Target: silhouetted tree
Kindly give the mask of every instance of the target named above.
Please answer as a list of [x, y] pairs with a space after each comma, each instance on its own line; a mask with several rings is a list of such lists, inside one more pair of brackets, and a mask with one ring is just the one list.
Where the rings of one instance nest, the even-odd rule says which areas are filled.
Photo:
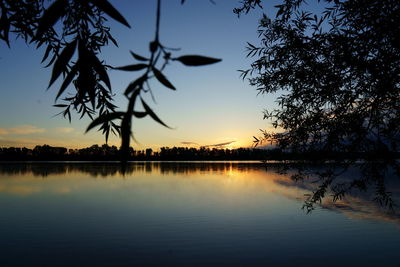
[[[243, 78], [249, 77], [250, 84], [257, 87], [259, 93], [280, 93], [277, 99], [278, 109], [264, 111], [264, 119], [272, 119], [272, 125], [279, 131], [271, 132], [263, 131], [262, 137], [254, 137], [256, 145], [266, 141], [275, 143], [281, 148], [300, 153], [313, 151], [322, 159], [334, 152], [343, 152], [354, 161], [361, 157], [366, 162], [383, 162], [392, 166], [400, 176], [400, 167], [397, 160], [400, 141], [400, 2], [396, 0], [336, 0], [312, 1], [307, 3], [303, 0], [282, 0], [278, 6], [276, 16], [272, 19], [264, 15], [259, 22], [260, 45], [248, 44], [248, 56], [256, 58], [250, 69], [241, 71]], [[259, 0], [242, 0], [242, 6], [233, 11], [239, 15], [261, 5]], [[318, 201], [332, 183], [334, 174], [328, 172], [321, 175], [326, 186], [311, 199]], [[378, 179], [389, 170], [380, 166], [373, 172]], [[343, 196], [345, 186], [336, 187], [335, 197]], [[348, 189], [357, 187], [357, 183], [347, 185]]]
[[[174, 50], [164, 46], [159, 37], [161, 10], [161, 0], [157, 0], [155, 31], [155, 37], [149, 44], [149, 57], [130, 52], [136, 64], [114, 68], [123, 71], [142, 71], [137, 79], [128, 85], [124, 93], [128, 100], [128, 106], [126, 111], [116, 111], [117, 107], [113, 103], [112, 87], [106, 70], [111, 67], [99, 58], [101, 48], [111, 42], [117, 45], [116, 41], [111, 35], [105, 15], [128, 27], [131, 27], [121, 13], [112, 6], [108, 0], [55, 0], [51, 1], [37, 0], [0, 0], [0, 39], [10, 45], [9, 34], [14, 33], [23, 38], [26, 42], [36, 44], [36, 47], [47, 46], [42, 62], [48, 61], [46, 67], [53, 66], [49, 87], [61, 76], [63, 81], [55, 100], [64, 95], [70, 85], [73, 85], [72, 96], [64, 97], [61, 104], [54, 105], [64, 110], [60, 113], [71, 121], [71, 110], [75, 111], [82, 116], [87, 116], [91, 118], [98, 112], [99, 116], [88, 126], [87, 131], [99, 125], [107, 143], [109, 132], [122, 136], [122, 160], [126, 161], [129, 154], [130, 139], [132, 135], [131, 126], [132, 117], [142, 118], [148, 115], [157, 122], [167, 127], [142, 98], [141, 94], [152, 93], [148, 81], [153, 78], [169, 89], [176, 90], [174, 86], [163, 74], [166, 65], [172, 61], [177, 61], [188, 66], [199, 66], [217, 63], [219, 59], [196, 55], [181, 55], [173, 58]], [[144, 111], [139, 111], [135, 109], [139, 100]], [[119, 123], [114, 122], [119, 119]]]

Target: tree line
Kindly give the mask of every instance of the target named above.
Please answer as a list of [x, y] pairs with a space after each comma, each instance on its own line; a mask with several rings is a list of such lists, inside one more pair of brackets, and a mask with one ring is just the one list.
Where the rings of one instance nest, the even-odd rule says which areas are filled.
[[[269, 161], [273, 160], [280, 161], [288, 161], [292, 160], [301, 161], [323, 161], [341, 159], [348, 159], [359, 158], [370, 161], [372, 157], [377, 157], [377, 154], [360, 153], [354, 154], [342, 152], [332, 152], [321, 155], [320, 151], [298, 152], [289, 151], [278, 148], [241, 148], [231, 149], [200, 147], [201, 148], [187, 147], [177, 147], [162, 147], [157, 151], [150, 148], [139, 150], [130, 147], [128, 160], [133, 161], [146, 161], [150, 160], [157, 161], [184, 161], [193, 160], [197, 161], [218, 160], [252, 160]], [[0, 161], [104, 161], [116, 161], [120, 160], [120, 148], [106, 144], [100, 145], [95, 144], [89, 147], [78, 149], [68, 149], [64, 147], [55, 147], [47, 145], [37, 145], [32, 149], [24, 147], [6, 147], [0, 148]], [[400, 158], [400, 152], [393, 154], [387, 154], [387, 157], [394, 158]]]
[[[0, 160], [5, 161], [47, 160], [45, 161], [73, 160], [116, 161], [120, 160], [120, 148], [105, 144], [103, 145], [93, 145], [89, 147], [78, 149], [68, 149], [64, 147], [55, 147], [47, 145], [37, 145], [32, 149], [24, 147], [6, 147], [0, 148]], [[261, 149], [246, 148], [230, 149], [209, 148], [203, 147], [198, 148], [186, 147], [161, 147], [159, 151], [155, 151], [150, 148], [140, 150], [136, 150], [132, 147], [129, 148], [129, 160], [218, 160], [263, 160], [268, 156], [269, 152], [265, 150]]]

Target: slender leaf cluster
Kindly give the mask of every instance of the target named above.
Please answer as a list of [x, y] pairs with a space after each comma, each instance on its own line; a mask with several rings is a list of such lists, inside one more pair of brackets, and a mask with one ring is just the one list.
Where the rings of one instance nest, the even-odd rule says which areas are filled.
[[[70, 0], [58, 0], [47, 2], [40, 0], [31, 1], [25, 0], [17, 1], [1, 0], [0, 5], [2, 15], [0, 21], [0, 39], [4, 41], [9, 45], [9, 32], [15, 32], [27, 42], [36, 44], [36, 48], [44, 46], [45, 50], [42, 62], [48, 67], [53, 67], [49, 87], [53, 86], [58, 79], [62, 78], [61, 85], [56, 96], [56, 100], [62, 99], [62, 103], [54, 105], [64, 110], [60, 113], [71, 121], [71, 111], [77, 112], [81, 117], [86, 116], [93, 118], [94, 113], [107, 114], [115, 110], [116, 106], [112, 102], [111, 84], [107, 72], [107, 65], [98, 57], [102, 47], [111, 42], [117, 45], [110, 32], [110, 28], [106, 26], [106, 15], [129, 27], [128, 23], [118, 11], [106, 0], [90, 0], [86, 1]], [[119, 133], [119, 126], [105, 122], [101, 127], [107, 140], [110, 132]], [[72, 85], [74, 90], [69, 90]]]
[[248, 45], [248, 56], [257, 56], [250, 69], [241, 71], [243, 78], [251, 74], [250, 83], [258, 88], [260, 93], [281, 93], [277, 100], [279, 108], [265, 113], [265, 118], [273, 119], [273, 126], [284, 130], [283, 133], [270, 136], [283, 147], [299, 150], [318, 149], [324, 151], [340, 151], [355, 152], [375, 151], [378, 158], [386, 157], [388, 152], [398, 151], [400, 143], [400, 67], [399, 29], [400, 25], [400, 3], [391, 0], [377, 1], [373, 0], [367, 1], [325, 1], [327, 6], [321, 14], [316, 14], [306, 11], [303, 1], [287, 1], [278, 6], [276, 19], [272, 20], [265, 16], [261, 19], [259, 32], [261, 39], [261, 46]]
[[[297, 152], [318, 151], [324, 160], [330, 152], [345, 152], [354, 161], [359, 159], [359, 155], [363, 155], [362, 160], [370, 162], [386, 162], [396, 170], [400, 170], [395, 154], [399, 151], [400, 139], [400, 2], [393, 0], [348, 0], [344, 1], [328, 0], [315, 1], [293, 0], [283, 0], [276, 7], [276, 15], [273, 19], [265, 15], [260, 20], [259, 29], [260, 45], [248, 44], [248, 56], [256, 58], [249, 70], [241, 70], [241, 76], [249, 79], [251, 85], [256, 86], [259, 93], [274, 93], [278, 94], [276, 110], [265, 110], [264, 119], [271, 119], [275, 132], [263, 131], [261, 137], [255, 137], [255, 146], [268, 140], [284, 149]], [[249, 4], [254, 1], [244, 1]], [[319, 4], [318, 8], [312, 7]]]
[[[172, 61], [177, 61], [188, 66], [199, 66], [217, 63], [220, 59], [196, 55], [184, 55], [172, 58], [172, 52], [178, 50], [168, 48], [161, 44], [159, 37], [161, 6], [161, 0], [157, 0], [155, 39], [149, 43], [150, 56], [146, 57], [130, 52], [134, 60], [134, 64], [113, 68], [116, 70], [142, 73], [136, 79], [129, 84], [124, 93], [128, 100], [128, 106], [126, 112], [116, 111], [116, 107], [113, 103], [113, 96], [111, 84], [107, 71], [110, 67], [99, 56], [102, 48], [111, 42], [117, 46], [117, 42], [110, 33], [110, 28], [106, 26], [107, 16], [130, 28], [127, 21], [118, 10], [113, 7], [108, 0], [57, 0], [46, 2], [42, 0], [0, 0], [1, 17], [0, 22], [0, 39], [10, 45], [9, 32], [11, 31], [22, 37], [26, 42], [35, 43], [37, 48], [46, 46], [42, 63], [46, 63], [46, 67], [52, 67], [52, 73], [49, 84], [49, 88], [55, 85], [58, 79], [62, 81], [55, 99], [63, 101], [53, 106], [64, 109], [59, 114], [71, 120], [71, 112], [75, 111], [82, 117], [87, 116], [92, 119], [87, 131], [99, 126], [107, 142], [110, 132], [121, 136], [122, 142], [121, 149], [123, 156], [123, 161], [127, 159], [130, 140], [132, 133], [131, 129], [132, 117], [141, 118], [149, 116], [163, 126], [168, 127], [144, 100], [140, 94], [149, 93], [154, 98], [149, 81], [154, 78], [163, 86], [172, 90], [177, 90], [163, 72], [166, 66]], [[137, 103], [141, 103], [142, 111], [137, 111]], [[96, 112], [98, 117], [94, 119]]]
[[[122, 161], [125, 162], [128, 158], [129, 154], [130, 140], [133, 136], [132, 131], [132, 117], [140, 119], [148, 116], [160, 124], [168, 128], [171, 128], [162, 121], [159, 117], [145, 101], [141, 94], [150, 93], [154, 102], [155, 100], [150, 80], [155, 79], [161, 85], [171, 90], [176, 90], [175, 86], [166, 76], [163, 72], [167, 65], [172, 61], [178, 61], [187, 66], [199, 66], [217, 63], [220, 59], [197, 55], [185, 55], [177, 57], [172, 57], [172, 52], [180, 49], [172, 49], [165, 46], [161, 43], [159, 38], [161, 9], [161, 0], [157, 0], [156, 23], [155, 37], [149, 44], [149, 51], [150, 55], [148, 57], [129, 51], [134, 61], [133, 64], [113, 68], [117, 70], [132, 72], [139, 72], [138, 77], [127, 86], [124, 93], [128, 100], [127, 110], [124, 112], [114, 111], [106, 114], [102, 114], [88, 126], [87, 131], [101, 124], [110, 123], [113, 125], [120, 125], [121, 147]], [[120, 120], [119, 124], [115, 124], [114, 120]], [[138, 110], [138, 102], [141, 107], [141, 110]]]

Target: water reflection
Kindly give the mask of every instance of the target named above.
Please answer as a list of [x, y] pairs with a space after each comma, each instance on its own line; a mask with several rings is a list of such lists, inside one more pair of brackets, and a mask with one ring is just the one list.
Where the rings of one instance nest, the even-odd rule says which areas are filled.
[[234, 162], [230, 161], [224, 162], [203, 162], [136, 162], [129, 164], [123, 169], [121, 168], [121, 164], [117, 162], [113, 163], [93, 162], [92, 163], [84, 162], [79, 163], [73, 162], [67, 163], [69, 162], [56, 163], [52, 162], [40, 163], [16, 163], [0, 164], [0, 175], [29, 175], [45, 177], [52, 175], [57, 175], [75, 172], [87, 173], [95, 177], [108, 177], [124, 175], [128, 176], [137, 173], [148, 172], [146, 173], [177, 174], [188, 174], [210, 172], [228, 172], [234, 169], [235, 172], [240, 172], [263, 167], [263, 164], [259, 162]]
[[[87, 188], [91, 186], [82, 174], [88, 175], [86, 178], [135, 179], [142, 179], [143, 175], [151, 176], [153, 181], [158, 183], [161, 176], [178, 175], [180, 179], [188, 178], [205, 180], [203, 179], [209, 176], [215, 179], [204, 183], [217, 183], [224, 186], [224, 190], [237, 191], [252, 187], [265, 192], [278, 194], [299, 203], [299, 210], [306, 197], [319, 188], [317, 183], [302, 181], [297, 181], [292, 178], [293, 172], [288, 171], [281, 173], [281, 167], [270, 165], [267, 170], [264, 164], [257, 162], [139, 162], [131, 163], [123, 170], [119, 163], [74, 163], [18, 163], [0, 164], [0, 193], [21, 195], [39, 194], [47, 191], [56, 194], [68, 194], [83, 187]], [[361, 193], [353, 193], [340, 200], [333, 202], [331, 197], [325, 197], [318, 207], [341, 213], [352, 219], [371, 219], [392, 222], [400, 225], [400, 218], [399, 213], [386, 211], [372, 201], [374, 194], [374, 190]], [[400, 201], [400, 181], [394, 177], [388, 177], [388, 182], [394, 199]], [[351, 179], [355, 171], [351, 169], [346, 177], [341, 177], [342, 180]], [[37, 178], [55, 178], [49, 181], [38, 184]], [[111, 190], [115, 190], [126, 185], [116, 183]]]
[[[392, 266], [398, 258], [397, 244], [400, 237], [400, 218], [395, 214], [387, 213], [371, 201], [368, 194], [350, 195], [340, 201], [334, 203], [328, 198], [323, 201], [316, 212], [307, 214], [301, 210], [305, 195], [316, 189], [316, 184], [291, 180], [290, 173], [284, 174], [273, 168], [265, 169], [263, 164], [238, 162], [190, 163], [141, 162], [130, 164], [124, 174], [118, 163], [56, 163], [0, 164], [0, 252], [0, 266], [197, 266], [294, 266], [318, 266], [321, 261], [326, 266], [360, 265], [365, 266]], [[393, 181], [394, 195], [398, 196], [398, 181]], [[317, 249], [319, 253], [309, 253], [310, 248]]]

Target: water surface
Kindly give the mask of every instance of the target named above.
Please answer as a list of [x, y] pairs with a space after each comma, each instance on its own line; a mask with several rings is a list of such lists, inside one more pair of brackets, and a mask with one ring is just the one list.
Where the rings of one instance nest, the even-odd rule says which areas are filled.
[[[400, 219], [398, 215], [386, 212], [362, 195], [349, 196], [342, 201], [333, 203], [329, 197], [310, 215], [301, 210], [305, 194], [311, 192], [314, 185], [292, 181], [288, 175], [280, 174], [272, 168], [267, 170], [260, 164], [227, 162], [221, 163], [154, 163], [132, 163], [123, 176], [118, 164], [102, 163], [62, 163], [0, 164], [0, 266], [256, 266], [400, 266]], [[394, 187], [393, 195], [398, 198], [399, 190]]]

